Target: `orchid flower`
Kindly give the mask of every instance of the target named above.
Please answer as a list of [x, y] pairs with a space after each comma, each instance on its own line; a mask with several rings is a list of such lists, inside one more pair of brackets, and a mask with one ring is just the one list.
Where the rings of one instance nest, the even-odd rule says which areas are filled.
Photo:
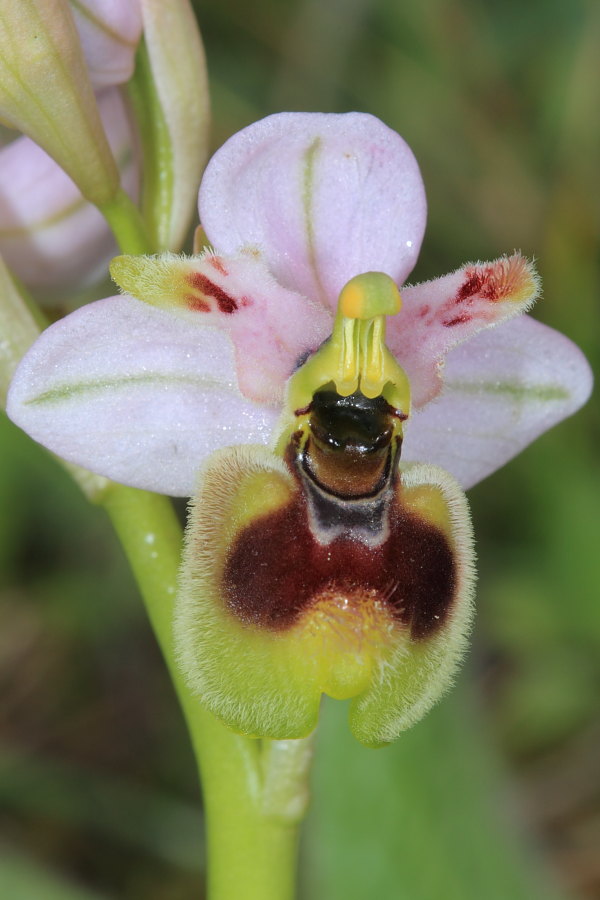
[[200, 189], [199, 214], [212, 248], [197, 256], [117, 257], [110, 270], [125, 294], [91, 304], [49, 328], [26, 355], [14, 378], [8, 401], [8, 414], [34, 438], [67, 459], [129, 485], [177, 495], [194, 495], [180, 581], [176, 635], [181, 661], [191, 687], [214, 713], [240, 732], [275, 738], [301, 737], [315, 728], [321, 694], [350, 699], [352, 732], [367, 745], [385, 743], [419, 718], [445, 690], [463, 653], [472, 612], [473, 558], [471, 527], [463, 490], [502, 465], [544, 430], [576, 410], [590, 393], [591, 376], [583, 356], [567, 339], [523, 314], [539, 292], [533, 267], [517, 253], [489, 263], [472, 263], [438, 280], [399, 289], [415, 264], [425, 227], [425, 195], [417, 163], [405, 142], [376, 118], [356, 113], [337, 115], [289, 113], [267, 117], [231, 138], [209, 163]]

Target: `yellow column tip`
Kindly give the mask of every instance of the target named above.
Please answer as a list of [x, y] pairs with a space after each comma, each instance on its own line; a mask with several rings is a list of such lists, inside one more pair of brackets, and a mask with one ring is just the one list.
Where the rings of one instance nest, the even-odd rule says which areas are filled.
[[384, 273], [374, 272], [368, 272], [354, 277], [345, 286], [340, 293], [338, 309], [342, 316], [351, 319], [368, 319], [383, 315], [393, 315], [400, 311], [401, 305], [401, 298], [397, 287], [392, 278]]

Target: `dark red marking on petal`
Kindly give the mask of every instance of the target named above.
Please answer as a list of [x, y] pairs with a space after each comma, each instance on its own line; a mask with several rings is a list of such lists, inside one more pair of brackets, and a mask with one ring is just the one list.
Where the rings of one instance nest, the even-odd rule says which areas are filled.
[[227, 314], [233, 314], [238, 308], [236, 300], [228, 294], [218, 285], [213, 282], [203, 274], [199, 272], [191, 272], [187, 278], [188, 283], [193, 287], [202, 293], [216, 300], [218, 306], [220, 311]]
[[[324, 591], [339, 593], [366, 602], [372, 602], [374, 596], [388, 607], [395, 620], [409, 628], [413, 639], [420, 640], [432, 636], [444, 623], [452, 606], [456, 588], [456, 566], [449, 542], [440, 530], [396, 502], [392, 505], [389, 516], [389, 537], [378, 546], [372, 547], [358, 539], [351, 529], [341, 533], [327, 545], [320, 544], [312, 534], [308, 520], [306, 500], [299, 491], [286, 506], [253, 522], [238, 535], [228, 553], [221, 578], [222, 595], [229, 610], [243, 623], [276, 631], [290, 629]], [[340, 515], [345, 514], [342, 502]]]
[[426, 304], [420, 308], [418, 312], [418, 317], [420, 318], [424, 318], [429, 314], [430, 310], [430, 305]]
[[495, 264], [476, 268], [470, 268], [465, 271], [465, 280], [458, 290], [455, 299], [455, 303], [462, 303], [476, 296], [493, 302], [504, 298], [511, 291], [514, 277], [521, 268], [510, 260], [505, 260]]
[[188, 294], [184, 296], [186, 304], [190, 310], [200, 312], [210, 312], [211, 310], [210, 304], [204, 299], [192, 294]]
[[465, 273], [465, 280], [458, 290], [455, 299], [455, 303], [461, 303], [475, 296], [480, 296], [485, 283], [485, 275], [483, 270], [477, 269], [467, 269]]
[[228, 276], [228, 271], [225, 266], [221, 258], [217, 256], [208, 256], [206, 258], [208, 263], [221, 274], [224, 276]]
[[468, 314], [464, 313], [449, 320], [445, 320], [441, 323], [446, 327], [453, 327], [460, 324], [465, 324], [470, 321], [472, 317]]

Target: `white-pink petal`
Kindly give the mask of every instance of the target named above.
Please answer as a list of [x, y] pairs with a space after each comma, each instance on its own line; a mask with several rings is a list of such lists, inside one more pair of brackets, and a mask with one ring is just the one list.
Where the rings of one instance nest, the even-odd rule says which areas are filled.
[[231, 137], [209, 162], [201, 187], [199, 201], [200, 218], [207, 235], [219, 252], [232, 255], [249, 246], [258, 250], [271, 271], [283, 285], [335, 308], [339, 293], [349, 278], [366, 271], [383, 271], [402, 284], [416, 261], [425, 227], [426, 203], [420, 172], [412, 152], [401, 137], [373, 116], [362, 114], [281, 113], [263, 119]]
[[[118, 250], [105, 219], [93, 205], [85, 200], [69, 176], [36, 144], [24, 135], [0, 150], [0, 252], [9, 266], [26, 285], [35, 288], [69, 288], [94, 282], [105, 271], [108, 261]], [[132, 196], [137, 195], [138, 167], [133, 154], [130, 124], [118, 89], [110, 89], [99, 96], [99, 108], [112, 150], [119, 165], [123, 187]]]
[[139, 0], [71, 0], [71, 8], [82, 46], [92, 84], [95, 90], [128, 82], [133, 74], [136, 48], [142, 32], [142, 20]]
[[122, 256], [112, 260], [111, 269], [112, 277], [123, 291], [154, 306], [188, 318], [192, 327], [212, 326], [224, 330], [232, 339], [235, 349], [238, 383], [241, 391], [248, 399], [280, 407], [283, 400], [286, 382], [300, 361], [316, 349], [331, 334], [332, 316], [323, 306], [284, 288], [275, 281], [263, 263], [251, 255], [224, 257], [209, 252], [199, 256], [187, 257], [167, 253], [156, 256]]
[[539, 291], [539, 279], [532, 264], [518, 253], [491, 262], [467, 264], [456, 271], [436, 279], [413, 286], [408, 286], [402, 290], [403, 306], [399, 314], [388, 320], [387, 337], [389, 347], [401, 362], [411, 381], [413, 406], [418, 409], [435, 398], [442, 389], [443, 361], [449, 350], [484, 329], [514, 317], [531, 306]]
[[286, 382], [299, 364], [325, 340], [330, 336], [333, 320], [331, 314], [320, 305], [295, 292], [287, 290], [277, 283], [257, 260], [245, 258], [223, 260], [229, 271], [229, 277], [225, 278], [218, 272], [213, 272], [213, 280], [218, 283], [220, 278], [225, 287], [238, 297], [238, 307], [234, 314], [222, 316], [221, 326], [227, 330], [234, 342], [239, 385], [243, 394], [253, 400], [269, 403], [280, 408], [284, 398]]
[[208, 454], [221, 447], [241, 443], [268, 443], [278, 412], [245, 399], [237, 388], [234, 355], [230, 339], [218, 329], [190, 327], [189, 321], [121, 295], [89, 304], [47, 329], [24, 358], [16, 372], [8, 397], [7, 411], [10, 417], [36, 440], [65, 459], [124, 484], [177, 496], [192, 495], [199, 466]]
[[444, 373], [444, 388], [440, 397], [416, 412], [406, 424], [402, 458], [407, 461], [424, 461], [439, 465], [454, 475], [466, 490], [505, 464], [541, 434], [579, 409], [589, 397], [593, 379], [589, 365], [580, 350], [566, 337], [528, 316], [523, 316], [481, 333], [448, 353]]

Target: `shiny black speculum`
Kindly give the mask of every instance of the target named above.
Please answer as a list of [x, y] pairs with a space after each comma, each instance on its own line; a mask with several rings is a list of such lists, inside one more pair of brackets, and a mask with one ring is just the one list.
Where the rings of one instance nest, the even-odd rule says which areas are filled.
[[315, 393], [310, 409], [310, 429], [315, 439], [330, 450], [335, 451], [367, 454], [375, 452], [388, 445], [392, 437], [394, 410], [382, 396], [368, 398], [358, 391], [344, 398], [332, 390], [323, 390]]

